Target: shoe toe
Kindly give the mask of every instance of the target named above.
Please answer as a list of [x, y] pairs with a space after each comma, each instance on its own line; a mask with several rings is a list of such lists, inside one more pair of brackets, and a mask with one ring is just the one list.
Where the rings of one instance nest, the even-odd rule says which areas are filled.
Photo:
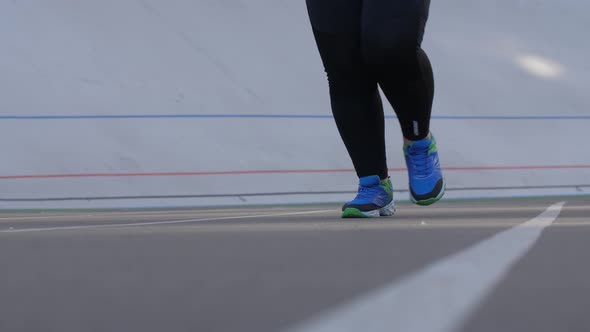
[[427, 182], [415, 184], [414, 186], [410, 186], [410, 191], [413, 198], [418, 201], [430, 199], [438, 196], [444, 188], [444, 181], [441, 177], [439, 180], [435, 182], [434, 187], [431, 182]]

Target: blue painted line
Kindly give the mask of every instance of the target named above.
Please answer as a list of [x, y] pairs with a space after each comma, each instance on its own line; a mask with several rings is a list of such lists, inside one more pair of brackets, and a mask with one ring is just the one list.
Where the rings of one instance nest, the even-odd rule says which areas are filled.
[[[314, 115], [304, 114], [300, 115], [292, 114], [155, 114], [151, 115], [147, 114], [141, 115], [32, 115], [28, 116], [0, 115], [0, 120], [72, 120], [95, 119], [164, 119], [187, 118], [207, 119], [224, 118], [230, 118], [275, 119], [333, 119], [332, 115]], [[431, 119], [444, 120], [590, 120], [590, 115], [568, 116], [472, 116], [434, 115]], [[395, 115], [389, 115], [385, 118], [392, 119], [396, 119]]]
[[295, 115], [251, 114], [161, 114], [147, 115], [142, 115], [43, 115], [21, 116], [0, 116], [0, 120], [53, 120], [76, 119], [154, 119], [177, 118], [284, 118], [288, 119], [301, 118], [332, 118], [332, 115]]

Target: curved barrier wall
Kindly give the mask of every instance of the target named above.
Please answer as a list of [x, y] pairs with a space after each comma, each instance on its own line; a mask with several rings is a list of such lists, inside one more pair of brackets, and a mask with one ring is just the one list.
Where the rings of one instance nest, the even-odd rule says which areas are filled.
[[[356, 188], [356, 179], [331, 117], [325, 76], [313, 41], [303, 1], [250, 0], [212, 1], [93, 1], [0, 1], [0, 128], [3, 157], [0, 166], [0, 208], [49, 208], [193, 206], [344, 201]], [[433, 124], [449, 186], [448, 198], [569, 194], [587, 194], [590, 190], [590, 152], [586, 145], [590, 116], [588, 49], [579, 38], [590, 6], [579, 1], [522, 0], [516, 1], [433, 1], [424, 47], [432, 59], [437, 82]], [[399, 128], [391, 109], [387, 109], [388, 158], [399, 199], [405, 199], [407, 186]]]

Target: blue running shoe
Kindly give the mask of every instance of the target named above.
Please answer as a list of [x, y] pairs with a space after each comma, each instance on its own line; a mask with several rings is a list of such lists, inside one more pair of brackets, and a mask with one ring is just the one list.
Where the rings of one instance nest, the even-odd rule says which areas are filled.
[[342, 218], [364, 218], [384, 216], [392, 216], [395, 212], [395, 206], [393, 198], [393, 187], [390, 179], [380, 180], [379, 176], [375, 175], [360, 178], [358, 193], [355, 199], [345, 204], [342, 209]]
[[404, 151], [408, 172], [409, 180], [410, 198], [413, 203], [420, 205], [430, 205], [438, 201], [443, 197], [446, 185], [442, 173], [435, 140], [432, 136], [431, 139], [426, 139], [415, 141], [409, 145], [404, 145]]

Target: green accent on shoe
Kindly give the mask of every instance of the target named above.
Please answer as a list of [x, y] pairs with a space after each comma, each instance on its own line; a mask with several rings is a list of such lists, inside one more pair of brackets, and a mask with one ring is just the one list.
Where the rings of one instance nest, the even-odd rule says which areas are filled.
[[440, 197], [434, 197], [436, 198], [431, 198], [426, 200], [416, 201], [415, 204], [422, 206], [426, 206], [431, 205], [437, 202], [442, 198]]
[[342, 218], [369, 218], [371, 217], [366, 215], [358, 209], [354, 208], [346, 208], [342, 213]]
[[404, 154], [405, 156], [409, 156], [411, 154], [409, 154], [407, 149], [410, 145], [411, 147], [411, 144], [409, 145], [404, 144], [403, 148]]
[[433, 153], [437, 151], [437, 146], [435, 141], [434, 138], [432, 138], [431, 143], [429, 147], [428, 154], [429, 154]]
[[[437, 151], [437, 146], [436, 141], [433, 135], [431, 133], [431, 139], [430, 137], [431, 142], [429, 146], [427, 153], [430, 154]], [[409, 144], [404, 144], [403, 148], [404, 154], [405, 156], [409, 156], [409, 153], [407, 152], [407, 148], [412, 146], [413, 144], [413, 142]]]
[[393, 186], [391, 182], [390, 178], [386, 178], [388, 179], [381, 180], [381, 187], [391, 196], [393, 196]]

